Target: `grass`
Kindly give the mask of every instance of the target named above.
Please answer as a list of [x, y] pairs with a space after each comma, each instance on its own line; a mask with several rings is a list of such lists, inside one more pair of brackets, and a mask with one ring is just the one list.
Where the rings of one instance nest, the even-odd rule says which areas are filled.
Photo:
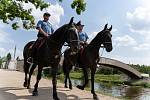
[[[150, 88], [150, 83], [146, 82], [147, 81], [139, 80], [130, 82], [122, 79], [120, 75], [117, 74], [113, 75], [109, 75], [99, 74], [95, 74], [95, 82], [100, 83], [100, 82], [107, 83], [116, 84], [116, 85], [120, 84], [124, 84], [132, 86], [141, 86], [145, 88]], [[70, 78], [75, 79], [82, 80], [83, 78], [83, 74], [80, 72], [71, 72], [70, 74]], [[64, 80], [64, 76], [65, 75], [61, 74], [59, 76], [58, 74], [58, 79], [63, 81]], [[51, 77], [46, 75], [44, 75], [49, 78]], [[89, 75], [89, 79], [90, 81], [90, 77]]]
[[[99, 74], [95, 74], [95, 82], [100, 83], [98, 82], [103, 82], [116, 83], [121, 84], [125, 82], [122, 80], [120, 75], [107, 75]], [[72, 73], [70, 73], [70, 78], [75, 79], [77, 79], [81, 80], [83, 77], [82, 73], [74, 72]], [[58, 78], [62, 78], [60, 79], [64, 78], [64, 75], [63, 74], [60, 74]], [[90, 77], [89, 75], [89, 79], [90, 81]]]
[[133, 82], [129, 85], [134, 86], [141, 86], [145, 88], [150, 88], [150, 83], [142, 80], [138, 80]]

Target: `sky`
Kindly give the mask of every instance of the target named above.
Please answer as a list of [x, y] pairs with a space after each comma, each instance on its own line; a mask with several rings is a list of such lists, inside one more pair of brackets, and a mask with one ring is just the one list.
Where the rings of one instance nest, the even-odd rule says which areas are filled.
[[[108, 23], [109, 27], [111, 24], [113, 27], [112, 34], [113, 48], [112, 52], [109, 52], [109, 53], [102, 49], [100, 51], [100, 55], [104, 57], [115, 59], [129, 64], [139, 64], [150, 65], [150, 42], [149, 44], [150, 38], [150, 0], [86, 0], [87, 5], [86, 7], [86, 11], [79, 15], [76, 14], [75, 10], [71, 9], [70, 5], [72, 1], [73, 0], [65, 0], [61, 3], [53, 0], [44, 0], [52, 5], [43, 11], [41, 11], [38, 9], [36, 10], [32, 4], [24, 4], [24, 9], [33, 8], [32, 15], [35, 17], [36, 21], [41, 20], [44, 12], [50, 12], [52, 16], [51, 15], [50, 21], [53, 25], [55, 30], [64, 24], [68, 23], [71, 17], [74, 16], [74, 22], [78, 22], [80, 19], [83, 25], [84, 23], [84, 30], [88, 35], [90, 39], [88, 40], [91, 41], [95, 36], [95, 35], [103, 29], [105, 24]], [[0, 21], [0, 56], [5, 56], [9, 51], [13, 56], [13, 52], [16, 44], [17, 49], [16, 52], [16, 57], [19, 56], [20, 58], [24, 58], [22, 56], [23, 48], [27, 42], [31, 41], [36, 39], [37, 32], [38, 31], [34, 29], [30, 30], [25, 30], [21, 28], [17, 30], [13, 30], [10, 25], [4, 24]]]

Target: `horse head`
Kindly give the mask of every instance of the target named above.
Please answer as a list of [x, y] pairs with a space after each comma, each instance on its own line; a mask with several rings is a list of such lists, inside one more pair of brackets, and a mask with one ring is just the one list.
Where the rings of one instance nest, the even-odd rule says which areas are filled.
[[102, 31], [102, 38], [101, 36], [102, 40], [102, 43], [107, 52], [108, 52], [112, 51], [113, 47], [112, 46], [112, 36], [111, 32], [112, 28], [112, 24], [110, 28], [107, 28], [107, 24], [108, 25], [107, 23]]
[[75, 53], [78, 49], [78, 45], [79, 47], [78, 42], [78, 35], [75, 23], [73, 21], [73, 17], [69, 20], [71, 21], [67, 24], [66, 31], [66, 41], [68, 44], [68, 46], [73, 50], [71, 51], [75, 51]]

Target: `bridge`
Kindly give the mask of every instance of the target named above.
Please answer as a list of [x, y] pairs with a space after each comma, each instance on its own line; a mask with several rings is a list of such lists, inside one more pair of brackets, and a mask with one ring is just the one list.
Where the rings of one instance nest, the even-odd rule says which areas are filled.
[[97, 64], [104, 65], [105, 65], [109, 67], [116, 68], [122, 72], [123, 72], [127, 75], [133, 79], [138, 79], [142, 78], [141, 73], [137, 71], [137, 70], [126, 64], [117, 60], [112, 59], [103, 57], [101, 57], [99, 63]]

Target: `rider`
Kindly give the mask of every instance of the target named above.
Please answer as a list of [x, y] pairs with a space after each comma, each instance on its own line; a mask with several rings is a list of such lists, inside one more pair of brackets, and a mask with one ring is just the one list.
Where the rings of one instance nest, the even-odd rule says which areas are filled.
[[37, 47], [36, 46], [38, 45], [49, 36], [54, 33], [54, 30], [51, 23], [48, 22], [49, 19], [51, 15], [51, 14], [47, 12], [43, 14], [43, 20], [39, 20], [37, 24], [36, 29], [38, 30], [38, 34], [37, 35], [38, 39], [36, 41], [33, 45], [32, 48], [31, 57], [28, 58], [30, 59], [31, 58], [32, 61], [34, 59], [32, 59], [34, 55], [35, 57], [36, 52], [35, 54], [36, 50]]
[[87, 45], [87, 41], [89, 38], [87, 34], [85, 34], [87, 33], [83, 31], [84, 24], [83, 26], [81, 23], [81, 21], [80, 21], [76, 24], [77, 28], [79, 37], [80, 43], [83, 47], [86, 45]]
[[49, 14], [51, 13], [46, 12], [45, 14], [44, 12], [43, 19], [45, 20], [42, 20], [38, 21], [36, 28], [38, 31], [38, 35], [36, 36], [41, 37], [47, 37], [52, 34], [53, 34], [54, 30], [51, 23], [48, 22], [49, 19], [51, 15]]

